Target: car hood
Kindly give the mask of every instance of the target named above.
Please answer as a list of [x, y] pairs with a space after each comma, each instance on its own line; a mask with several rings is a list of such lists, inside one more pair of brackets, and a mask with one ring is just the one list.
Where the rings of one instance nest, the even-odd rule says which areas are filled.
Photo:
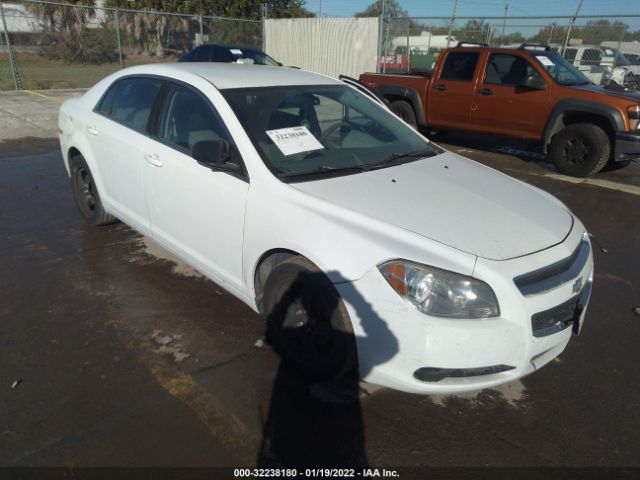
[[574, 218], [554, 197], [466, 158], [448, 152], [441, 155], [387, 168], [350, 175], [313, 181], [290, 184], [293, 188], [336, 205], [428, 238], [465, 252], [491, 260], [503, 260], [522, 256], [548, 248], [562, 242], [570, 232]]
[[[617, 86], [587, 85], [584, 86], [573, 86], [569, 88], [575, 88], [575, 89], [587, 91], [604, 95], [617, 97], [626, 99], [636, 103], [640, 103], [640, 93], [624, 89], [623, 87]], [[621, 84], [626, 70], [619, 69], [621, 70], [614, 71], [615, 75], [615, 78], [611, 78]]]

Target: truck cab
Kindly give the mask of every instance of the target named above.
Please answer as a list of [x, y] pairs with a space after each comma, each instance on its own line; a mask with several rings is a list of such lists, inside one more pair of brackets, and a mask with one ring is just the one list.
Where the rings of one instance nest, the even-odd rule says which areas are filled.
[[561, 173], [582, 177], [596, 174], [608, 161], [621, 161], [640, 156], [640, 95], [629, 92], [621, 87], [595, 85], [590, 79], [548, 46], [523, 44], [518, 48], [492, 48], [482, 44], [459, 43], [457, 47], [444, 50], [439, 56], [432, 73], [413, 72], [393, 75], [363, 74], [359, 79], [389, 103], [389, 108], [408, 123], [427, 131], [462, 130], [515, 138], [542, 145]]

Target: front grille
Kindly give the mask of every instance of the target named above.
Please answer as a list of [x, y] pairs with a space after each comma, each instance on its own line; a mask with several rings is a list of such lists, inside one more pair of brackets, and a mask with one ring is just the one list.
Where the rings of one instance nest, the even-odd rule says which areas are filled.
[[550, 290], [577, 277], [584, 267], [588, 259], [590, 251], [590, 247], [589, 243], [586, 239], [581, 241], [574, 251], [569, 257], [542, 268], [519, 276], [514, 278], [514, 282], [523, 295], [527, 296], [534, 295]]
[[565, 302], [550, 309], [536, 313], [531, 318], [533, 333], [534, 337], [544, 337], [558, 332], [563, 330], [571, 325], [575, 319], [576, 315], [576, 309], [580, 296], [576, 296]]

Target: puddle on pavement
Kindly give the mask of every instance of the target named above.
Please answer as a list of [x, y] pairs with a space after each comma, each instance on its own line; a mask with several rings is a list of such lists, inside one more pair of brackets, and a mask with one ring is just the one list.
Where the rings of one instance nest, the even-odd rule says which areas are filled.
[[157, 260], [167, 261], [173, 264], [172, 269], [172, 273], [188, 277], [203, 278], [205, 277], [200, 273], [183, 262], [175, 256], [148, 238], [143, 236], [134, 239], [139, 250], [129, 255], [128, 260], [133, 263], [147, 264]]

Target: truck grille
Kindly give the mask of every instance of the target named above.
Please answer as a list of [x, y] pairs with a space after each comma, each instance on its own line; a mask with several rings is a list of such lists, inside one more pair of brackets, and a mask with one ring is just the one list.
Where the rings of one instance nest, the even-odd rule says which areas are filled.
[[590, 251], [590, 246], [587, 240], [583, 239], [570, 256], [564, 259], [537, 270], [515, 277], [514, 282], [520, 291], [525, 296], [529, 296], [539, 294], [552, 289], [577, 277], [584, 267], [588, 259]]

